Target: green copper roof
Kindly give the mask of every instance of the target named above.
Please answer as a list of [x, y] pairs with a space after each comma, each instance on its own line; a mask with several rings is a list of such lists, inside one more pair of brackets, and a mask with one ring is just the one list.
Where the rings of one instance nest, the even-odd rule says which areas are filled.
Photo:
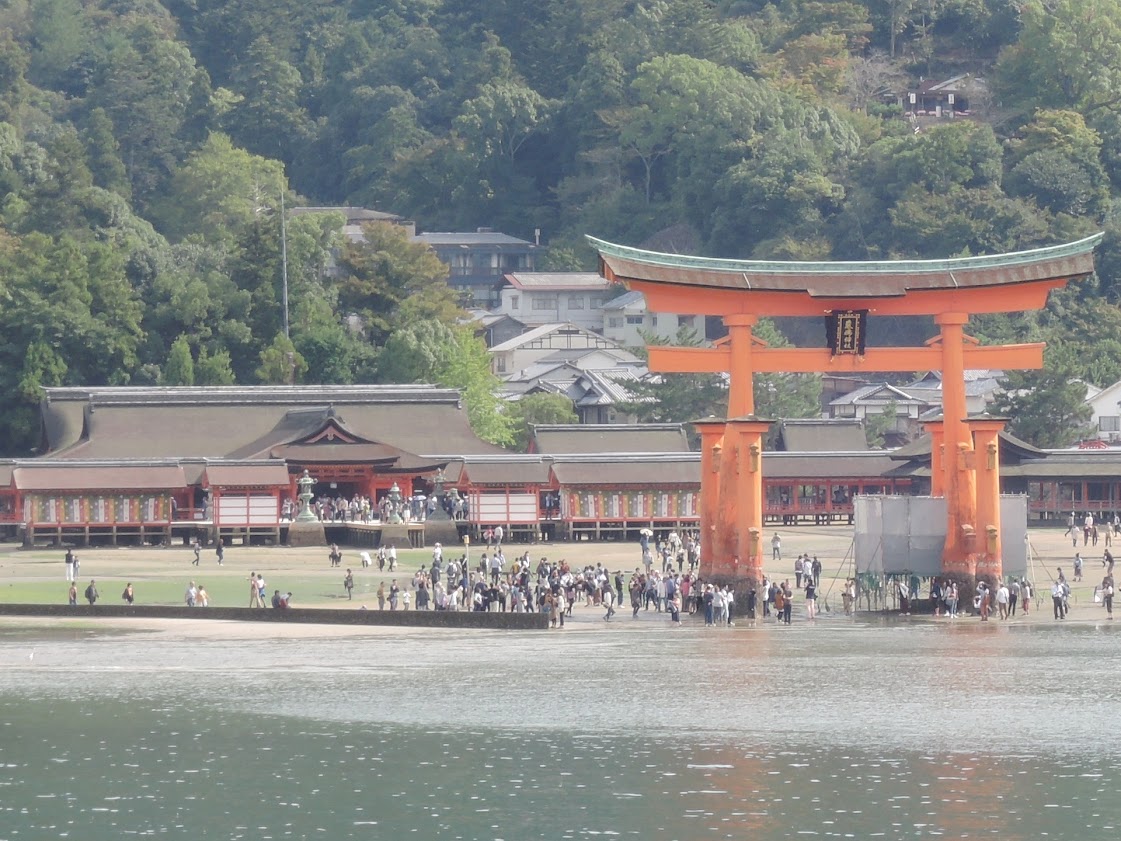
[[1085, 255], [1089, 254], [1103, 239], [1102, 231], [1074, 242], [1005, 254], [930, 260], [852, 261], [823, 262], [739, 260], [668, 254], [614, 244], [587, 235], [587, 240], [600, 256], [653, 266], [678, 269], [772, 275], [793, 274], [847, 275], [910, 274], [969, 272], [1012, 268]]

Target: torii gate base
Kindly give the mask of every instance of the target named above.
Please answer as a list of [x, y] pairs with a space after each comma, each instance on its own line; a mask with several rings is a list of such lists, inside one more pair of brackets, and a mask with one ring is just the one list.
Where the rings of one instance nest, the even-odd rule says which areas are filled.
[[[932, 495], [946, 498], [946, 524], [941, 573], [958, 583], [960, 594], [972, 593], [977, 577], [993, 581], [1001, 577], [998, 435], [1004, 424], [1003, 418], [967, 418], [964, 370], [1042, 368], [1043, 344], [982, 347], [963, 331], [971, 314], [1042, 309], [1051, 290], [1093, 273], [1093, 248], [1102, 240], [1100, 234], [1069, 244], [1004, 255], [941, 260], [852, 263], [807, 263], [719, 260], [653, 253], [588, 238], [600, 254], [602, 275], [645, 294], [649, 310], [722, 316], [729, 336], [715, 349], [650, 347], [649, 369], [662, 372], [728, 372], [729, 380], [728, 420], [711, 418], [696, 422], [702, 440], [701, 511], [702, 578], [734, 586], [739, 605], [762, 579], [765, 547], [763, 537], [762, 447], [769, 422], [754, 416], [754, 373], [942, 371], [943, 417], [927, 426], [932, 435]], [[921, 348], [864, 349], [864, 320], [870, 315], [932, 315], [940, 333]], [[766, 316], [826, 317], [830, 342], [826, 348], [769, 348], [751, 335], [757, 318]]]

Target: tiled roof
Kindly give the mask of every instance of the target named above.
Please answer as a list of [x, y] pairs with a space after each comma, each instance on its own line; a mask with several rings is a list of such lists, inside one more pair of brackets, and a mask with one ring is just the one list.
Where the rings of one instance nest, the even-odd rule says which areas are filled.
[[1070, 243], [1006, 254], [931, 260], [816, 262], [737, 260], [659, 253], [615, 244], [587, 236], [592, 247], [598, 251], [608, 277], [674, 285], [746, 291], [807, 292], [811, 297], [840, 298], [898, 297], [910, 291], [981, 288], [1061, 278], [1067, 280], [1085, 277], [1094, 272], [1093, 249], [1102, 241], [1102, 232]]
[[601, 309], [614, 311], [628, 309], [628, 308], [645, 309], [645, 296], [642, 292], [636, 291], [629, 291], [606, 302], [601, 306]]
[[675, 457], [641, 456], [620, 456], [595, 458], [571, 458], [557, 457], [554, 462], [553, 470], [561, 484], [575, 488], [582, 486], [638, 486], [647, 487], [693, 485], [699, 487], [700, 481], [700, 454], [687, 454]]
[[417, 234], [413, 239], [434, 246], [459, 245], [476, 246], [508, 246], [533, 247], [532, 243], [506, 234], [495, 232], [428, 232]]
[[42, 411], [52, 459], [207, 458], [266, 457], [270, 447], [295, 441], [331, 413], [355, 435], [367, 441], [377, 441], [413, 454], [438, 448], [459, 454], [502, 452], [499, 448], [482, 441], [471, 431], [457, 391], [426, 386], [358, 387], [236, 387], [164, 389], [47, 389]]
[[16, 488], [22, 491], [89, 490], [115, 490], [158, 491], [182, 489], [188, 486], [182, 467], [176, 464], [141, 465], [118, 464], [52, 464], [48, 463], [30, 464], [25, 463], [13, 469], [13, 479]]
[[613, 285], [596, 273], [538, 272], [512, 272], [503, 277], [513, 288], [539, 291], [592, 290], [605, 290]]
[[516, 456], [491, 460], [481, 459], [467, 459], [464, 464], [463, 473], [467, 481], [473, 484], [491, 484], [496, 485], [519, 484], [546, 484], [550, 481], [551, 460], [533, 456]]
[[616, 424], [594, 425], [565, 424], [561, 425], [537, 425], [532, 429], [537, 452], [554, 455], [581, 453], [689, 453], [690, 449], [684, 426], [680, 424]]
[[886, 383], [874, 383], [846, 393], [831, 401], [828, 405], [835, 406], [857, 404], [869, 399], [880, 392], [886, 392], [884, 399], [890, 400], [894, 399], [898, 403], [904, 405], [928, 402], [917, 397], [909, 392]]
[[286, 464], [278, 462], [266, 463], [231, 465], [208, 465], [203, 473], [208, 486], [230, 487], [235, 486], [272, 487], [289, 485], [291, 481]]
[[867, 450], [867, 443], [864, 428], [860, 421], [848, 420], [807, 419], [803, 420], [782, 420], [779, 425], [779, 449], [786, 451], [811, 452], [854, 451]]

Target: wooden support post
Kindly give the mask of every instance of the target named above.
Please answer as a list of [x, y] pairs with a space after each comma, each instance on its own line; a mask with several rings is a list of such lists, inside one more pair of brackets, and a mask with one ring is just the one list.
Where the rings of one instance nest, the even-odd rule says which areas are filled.
[[756, 316], [747, 314], [724, 316], [724, 322], [729, 331], [730, 349], [728, 417], [752, 416], [754, 412], [753, 377], [753, 342], [752, 329], [757, 320]]
[[719, 510], [720, 473], [726, 421], [713, 419], [692, 422], [701, 437], [701, 466], [699, 519], [702, 558], [719, 557], [727, 551], [718, 535]]
[[944, 493], [947, 505], [947, 528], [942, 561], [943, 573], [961, 577], [970, 592], [975, 575], [974, 555], [975, 549], [976, 503], [970, 492], [972, 484], [969, 474], [968, 454], [972, 452], [972, 440], [965, 422], [966, 414], [964, 375], [964, 326], [968, 319], [968, 313], [940, 313], [934, 318], [941, 332], [943, 422], [945, 453], [943, 468]]
[[968, 425], [974, 436], [978, 546], [976, 566], [976, 577], [985, 579], [992, 587], [1003, 577], [1002, 558], [1000, 497], [999, 468], [999, 435], [1008, 419], [982, 416], [969, 419]]
[[931, 436], [931, 482], [930, 495], [935, 497], [944, 496], [944, 461], [945, 457], [944, 432], [942, 420], [926, 422], [924, 426]]
[[711, 553], [704, 565], [702, 576], [717, 583], [730, 583], [736, 591], [738, 599], [746, 596], [747, 588], [761, 583], [763, 567], [763, 479], [762, 463], [763, 440], [772, 422], [750, 416], [728, 420], [724, 437], [720, 468], [721, 488], [716, 544], [724, 547], [720, 553]]

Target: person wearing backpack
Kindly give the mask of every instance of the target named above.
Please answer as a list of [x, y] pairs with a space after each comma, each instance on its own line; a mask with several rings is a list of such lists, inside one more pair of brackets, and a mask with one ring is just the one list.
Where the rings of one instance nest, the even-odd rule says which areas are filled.
[[84, 594], [91, 607], [96, 602], [99, 597], [99, 594], [96, 588], [95, 580], [91, 580], [90, 584], [87, 587]]

